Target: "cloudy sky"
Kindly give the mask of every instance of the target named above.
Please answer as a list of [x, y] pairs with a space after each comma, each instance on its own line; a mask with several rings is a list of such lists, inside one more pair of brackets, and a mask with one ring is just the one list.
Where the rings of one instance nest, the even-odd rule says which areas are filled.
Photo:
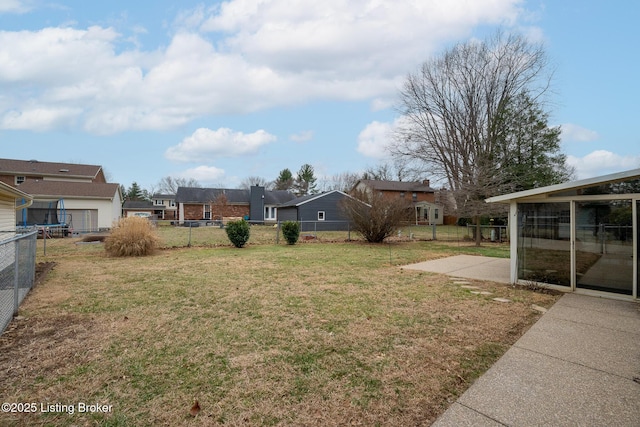
[[134, 181], [149, 189], [164, 176], [195, 178], [204, 185], [234, 187], [250, 175], [272, 180], [284, 167], [296, 172], [303, 163], [311, 163], [319, 177], [359, 171], [384, 161], [388, 133], [399, 116], [393, 107], [404, 78], [424, 61], [457, 42], [484, 37], [499, 28], [522, 34], [544, 44], [555, 70], [550, 125], [562, 125], [562, 147], [581, 179], [640, 167], [640, 134], [637, 130], [639, 86], [637, 79], [640, 5], [624, 1], [624, 7], [596, 0], [325, 0], [321, 2], [294, 0], [165, 1], [0, 0], [0, 157], [103, 165], [111, 181], [129, 186]]

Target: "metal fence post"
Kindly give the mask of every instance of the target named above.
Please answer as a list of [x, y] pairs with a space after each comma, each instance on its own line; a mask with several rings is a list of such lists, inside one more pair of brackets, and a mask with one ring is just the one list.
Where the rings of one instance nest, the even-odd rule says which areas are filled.
[[15, 240], [13, 243], [15, 247], [14, 252], [14, 307], [13, 314], [14, 316], [18, 314], [19, 302], [19, 241]]

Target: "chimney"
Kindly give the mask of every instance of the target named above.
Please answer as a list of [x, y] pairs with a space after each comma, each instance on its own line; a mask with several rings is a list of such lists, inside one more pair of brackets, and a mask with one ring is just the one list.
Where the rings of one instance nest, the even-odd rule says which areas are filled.
[[423, 185], [428, 186], [430, 186], [430, 180], [426, 179], [424, 180], [423, 181]]

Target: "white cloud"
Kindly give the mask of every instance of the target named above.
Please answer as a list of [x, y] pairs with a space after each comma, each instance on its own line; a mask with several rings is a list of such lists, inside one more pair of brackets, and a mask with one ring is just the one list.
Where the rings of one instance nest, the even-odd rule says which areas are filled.
[[227, 128], [221, 128], [217, 130], [213, 130], [205, 128], [199, 128], [190, 136], [184, 139], [181, 143], [166, 150], [165, 155], [169, 160], [185, 162], [197, 162], [205, 160], [212, 160], [222, 157], [231, 157], [252, 154], [258, 151], [259, 148], [276, 140], [276, 137], [263, 130], [259, 130], [250, 134], [245, 134], [241, 132], [236, 132]]
[[379, 111], [387, 109], [393, 106], [396, 101], [395, 97], [390, 96], [389, 97], [383, 98], [378, 98], [374, 99], [371, 103], [371, 110], [374, 111]]
[[594, 141], [599, 139], [599, 134], [595, 131], [570, 123], [566, 123], [561, 125], [561, 137], [562, 141], [567, 142], [585, 142]]
[[312, 138], [313, 140], [314, 132], [310, 130], [305, 130], [307, 131], [302, 131], [296, 134], [290, 135], [289, 139], [295, 142], [303, 142], [310, 141]]
[[401, 126], [405, 120], [402, 116], [395, 119], [393, 123], [375, 121], [369, 124], [362, 130], [358, 136], [358, 144], [357, 151], [366, 156], [378, 159], [388, 158], [390, 155], [389, 147], [393, 142], [393, 134], [394, 130]]
[[19, 14], [28, 12], [32, 8], [29, 1], [13, 0], [0, 0], [0, 13], [17, 13]]
[[575, 167], [578, 179], [593, 177], [637, 168], [640, 168], [640, 156], [622, 156], [606, 150], [596, 150], [583, 157], [567, 156], [567, 163], [571, 166]]
[[176, 177], [181, 178], [190, 179], [194, 179], [203, 185], [207, 185], [217, 183], [223, 178], [225, 174], [224, 170], [216, 167], [210, 166], [199, 166], [194, 168], [188, 169], [179, 173], [175, 174]]
[[[279, 106], [290, 106], [314, 100], [373, 100], [372, 109], [385, 108], [407, 73], [445, 43], [468, 36], [477, 25], [513, 22], [520, 13], [519, 0], [429, 1], [366, 0], [309, 2], [300, 0], [281, 0], [261, 1], [231, 0], [208, 9], [201, 7], [181, 13], [176, 19], [176, 32], [166, 46], [147, 51], [124, 47], [131, 38], [112, 29], [95, 26], [86, 29], [66, 28], [44, 28], [38, 31], [0, 31], [0, 86], [4, 93], [0, 103], [0, 118], [13, 111], [23, 115], [33, 104], [47, 110], [61, 108], [76, 112], [73, 123], [92, 133], [106, 134], [132, 130], [163, 130], [183, 125], [197, 118], [215, 114], [246, 113]], [[25, 4], [17, 1], [0, 0], [0, 10]], [[54, 122], [42, 122], [33, 125], [41, 129]], [[134, 36], [145, 29], [133, 28]]]
[[312, 3], [302, 0], [279, 0], [250, 2], [243, 0], [231, 0], [214, 9], [202, 26], [202, 30], [228, 34], [224, 45], [231, 51], [241, 52], [252, 62], [267, 64], [272, 68], [292, 73], [316, 73], [327, 78], [332, 75], [353, 77], [367, 75], [392, 77], [407, 72], [407, 65], [421, 61], [441, 42], [468, 35], [471, 28], [481, 23], [493, 23], [512, 22], [519, 12], [517, 0], [475, 1], [455, 1], [444, 3], [438, 0], [428, 1], [366, 0], [328, 0]]
[[358, 144], [357, 151], [366, 156], [378, 159], [381, 159], [390, 156], [387, 147], [391, 141], [391, 134], [393, 129], [393, 125], [389, 123], [383, 123], [375, 121], [366, 126], [360, 133], [358, 136]]
[[70, 127], [73, 123], [74, 119], [81, 110], [69, 108], [37, 107], [38, 106], [18, 111], [7, 111], [0, 119], [0, 127], [4, 129], [19, 130], [45, 131], [60, 128]]

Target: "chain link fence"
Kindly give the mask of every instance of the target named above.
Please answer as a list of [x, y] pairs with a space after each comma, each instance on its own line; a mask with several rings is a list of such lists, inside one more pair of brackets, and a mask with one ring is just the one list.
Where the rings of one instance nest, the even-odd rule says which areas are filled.
[[19, 305], [32, 287], [35, 279], [36, 248], [37, 230], [24, 230], [22, 234], [8, 233], [0, 233], [0, 334], [4, 331], [18, 310]]
[[[216, 224], [202, 223], [193, 222], [184, 226], [177, 226], [158, 222], [157, 228], [161, 236], [162, 243], [164, 247], [205, 246], [212, 247], [230, 245], [225, 229]], [[436, 225], [426, 225], [404, 224], [389, 238], [389, 241], [432, 241], [465, 243], [472, 244], [475, 240], [476, 226]], [[362, 236], [346, 221], [302, 221], [301, 225], [300, 242], [337, 242], [353, 240], [363, 240]], [[281, 244], [285, 242], [281, 229], [281, 222], [269, 225], [251, 224], [249, 244]], [[504, 243], [509, 241], [508, 226], [481, 226], [482, 241], [487, 242]]]

